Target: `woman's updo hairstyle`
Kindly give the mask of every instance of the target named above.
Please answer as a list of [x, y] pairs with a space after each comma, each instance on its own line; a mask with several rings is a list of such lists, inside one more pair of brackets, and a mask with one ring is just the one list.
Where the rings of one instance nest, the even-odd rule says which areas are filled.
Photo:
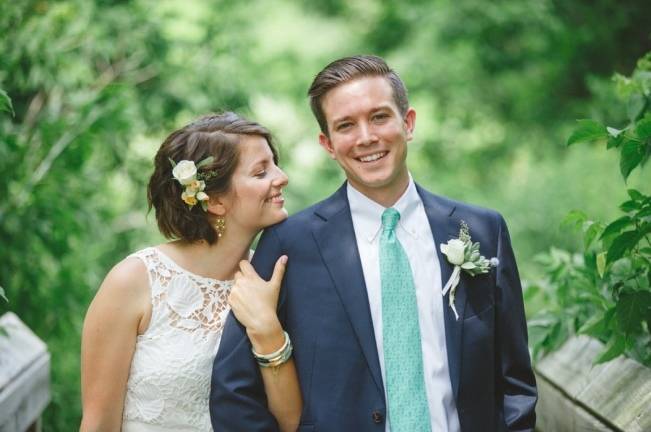
[[238, 164], [239, 156], [239, 145], [243, 135], [261, 136], [265, 138], [273, 154], [274, 162], [278, 163], [277, 156], [269, 130], [257, 123], [245, 119], [230, 111], [222, 114], [213, 114], [202, 117], [169, 135], [158, 150], [154, 160], [154, 171], [149, 181], [147, 193], [148, 197], [149, 209], [154, 208], [159, 230], [167, 239], [182, 239], [190, 242], [204, 240], [213, 245], [218, 239], [213, 223], [215, 217], [202, 209], [201, 204], [190, 207], [182, 200], [183, 186], [173, 177], [171, 160], [177, 163], [183, 160], [194, 161], [195, 165], [210, 156], [214, 158], [210, 164], [197, 168], [199, 173], [211, 171], [211, 177], [205, 181], [204, 192], [211, 197], [220, 195], [229, 191], [233, 174]]

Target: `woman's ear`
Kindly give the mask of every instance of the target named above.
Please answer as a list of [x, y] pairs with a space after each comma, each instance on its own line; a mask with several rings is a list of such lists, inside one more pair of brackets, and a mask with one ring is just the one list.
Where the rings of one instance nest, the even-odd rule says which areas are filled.
[[219, 216], [224, 217], [227, 211], [227, 205], [226, 200], [222, 197], [209, 197], [207, 208], [207, 212], [215, 216]]

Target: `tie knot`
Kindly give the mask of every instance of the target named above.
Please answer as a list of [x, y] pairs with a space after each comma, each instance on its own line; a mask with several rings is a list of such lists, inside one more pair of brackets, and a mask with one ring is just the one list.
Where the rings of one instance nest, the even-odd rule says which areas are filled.
[[394, 231], [397, 224], [400, 218], [400, 213], [396, 209], [392, 208], [387, 208], [382, 215], [382, 226], [385, 231]]

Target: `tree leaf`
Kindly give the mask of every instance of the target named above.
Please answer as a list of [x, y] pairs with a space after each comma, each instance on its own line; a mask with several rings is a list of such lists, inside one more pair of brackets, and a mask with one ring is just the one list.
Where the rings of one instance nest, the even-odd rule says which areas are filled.
[[630, 201], [626, 201], [619, 206], [622, 211], [627, 212], [635, 211], [639, 209], [640, 209], [640, 207], [639, 203], [633, 200], [628, 200]]
[[610, 136], [607, 141], [606, 149], [616, 148], [619, 147], [624, 140], [624, 135], [619, 135], [616, 137]]
[[600, 232], [604, 226], [598, 222], [592, 222], [585, 231], [584, 236], [584, 249], [588, 249]]
[[589, 335], [594, 337], [598, 337], [604, 333], [605, 329], [605, 314], [600, 312], [595, 314], [594, 314], [576, 331], [580, 334], [584, 334]]
[[0, 288], [0, 298], [4, 299], [7, 302], [9, 302], [8, 298], [6, 296], [4, 288], [1, 285]]
[[7, 93], [2, 89], [0, 89], [0, 111], [4, 111], [9, 112], [14, 116], [15, 116], [11, 99]]
[[636, 128], [636, 134], [640, 140], [645, 141], [651, 137], [651, 115], [647, 114], [644, 118], [637, 123]]
[[602, 280], [605, 271], [606, 265], [606, 252], [602, 252], [597, 255], [596, 259], [596, 263], [599, 276]]
[[622, 128], [622, 130], [611, 127], [606, 127], [606, 129], [608, 133], [611, 137], [616, 138], [624, 131]]
[[578, 125], [577, 127], [567, 141], [567, 145], [569, 146], [576, 143], [585, 142], [591, 142], [603, 139], [607, 139], [609, 135], [605, 126], [593, 120], [587, 119], [578, 120]]
[[641, 201], [645, 199], [645, 196], [641, 193], [635, 189], [628, 189], [627, 192], [631, 199], [638, 201]]
[[621, 151], [620, 169], [625, 181], [633, 169], [640, 164], [645, 154], [645, 146], [639, 141], [630, 139], [623, 143]]
[[638, 291], [631, 293], [622, 293], [616, 305], [616, 314], [619, 325], [622, 330], [627, 333], [634, 333], [640, 329], [643, 321], [651, 314], [651, 292], [643, 291]]
[[627, 215], [617, 219], [608, 225], [604, 230], [599, 239], [621, 232], [625, 228], [632, 223], [632, 218]]
[[617, 334], [613, 334], [610, 338], [604, 349], [599, 356], [595, 359], [594, 364], [598, 364], [606, 362], [615, 358], [624, 353], [625, 347], [625, 336]]
[[611, 263], [623, 257], [625, 253], [636, 245], [640, 238], [640, 234], [636, 229], [631, 231], [626, 231], [621, 234], [616, 238], [614, 240], [607, 253], [607, 263]]
[[577, 227], [583, 224], [587, 219], [587, 215], [583, 212], [579, 210], [571, 210], [562, 220], [560, 225]]

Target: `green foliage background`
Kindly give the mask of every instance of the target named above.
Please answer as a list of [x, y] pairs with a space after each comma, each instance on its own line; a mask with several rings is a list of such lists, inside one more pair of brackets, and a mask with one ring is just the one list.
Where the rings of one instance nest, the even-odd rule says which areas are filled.
[[[421, 1], [261, 0], [246, 1], [162, 0], [107, 1], [103, 0], [23, 0], [19, 2], [0, 1], [0, 87], [12, 101], [0, 109], [0, 223], [0, 282], [10, 303], [0, 302], [0, 312], [13, 309], [48, 345], [52, 353], [53, 400], [44, 417], [44, 431], [76, 429], [80, 416], [79, 373], [79, 341], [84, 312], [108, 269], [132, 250], [161, 241], [151, 215], [146, 218], [145, 187], [155, 149], [170, 130], [203, 113], [224, 109], [239, 111], [272, 128], [281, 144], [281, 165], [289, 173], [288, 204], [291, 213], [330, 194], [344, 177], [316, 143], [317, 129], [304, 96], [312, 77], [332, 59], [357, 52], [383, 55], [408, 84], [411, 102], [418, 114], [415, 139], [410, 145], [410, 166], [417, 181], [438, 193], [500, 210], [508, 220], [524, 280], [535, 280], [544, 274], [532, 257], [553, 247], [572, 250], [580, 247], [580, 237], [558, 227], [566, 212], [578, 207], [600, 221], [618, 217], [618, 204], [628, 198], [620, 178], [617, 158], [594, 146], [564, 146], [578, 117], [614, 122], [626, 108], [613, 92], [610, 78], [614, 72], [630, 75], [638, 58], [651, 49], [648, 1], [576, 0]], [[635, 170], [628, 179], [628, 186], [642, 190], [650, 181], [648, 170]], [[526, 305], [539, 310], [539, 303]]]

